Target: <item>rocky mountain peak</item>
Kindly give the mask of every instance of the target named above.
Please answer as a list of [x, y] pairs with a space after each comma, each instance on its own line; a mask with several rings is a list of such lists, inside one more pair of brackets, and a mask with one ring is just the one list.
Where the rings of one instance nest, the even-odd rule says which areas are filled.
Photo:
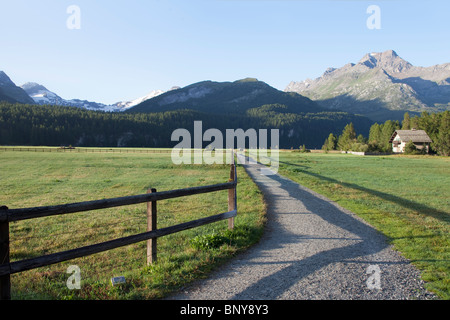
[[393, 49], [382, 52], [376, 52], [368, 53], [356, 64], [349, 63], [338, 69], [327, 69], [321, 77], [313, 80], [309, 79], [302, 81], [289, 83], [285, 91], [298, 93], [318, 102], [323, 107], [333, 110], [337, 109], [353, 113], [366, 115], [375, 121], [384, 121], [388, 119], [402, 119], [404, 112], [420, 114], [420, 112], [427, 111], [450, 110], [450, 63], [428, 67], [414, 66], [402, 58]]
[[44, 87], [44, 86], [34, 82], [28, 82], [24, 84], [20, 87], [23, 89], [30, 95], [38, 93], [40, 91], [48, 91], [48, 89]]
[[378, 67], [383, 69], [389, 73], [398, 73], [402, 72], [407, 71], [413, 67], [409, 62], [399, 57], [397, 53], [393, 50], [386, 50], [388, 51], [381, 52], [367, 53], [359, 62], [359, 64], [364, 65], [372, 69]]

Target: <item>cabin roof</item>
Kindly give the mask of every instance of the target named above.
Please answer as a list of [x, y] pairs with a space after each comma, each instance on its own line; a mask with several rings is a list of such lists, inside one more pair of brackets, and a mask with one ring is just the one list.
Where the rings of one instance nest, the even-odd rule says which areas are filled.
[[428, 136], [424, 130], [396, 130], [391, 137], [389, 141], [391, 144], [397, 135], [398, 135], [402, 141], [406, 142], [413, 141], [414, 143], [418, 143], [422, 142], [423, 143], [427, 143], [425, 142], [431, 143], [432, 141], [429, 136]]

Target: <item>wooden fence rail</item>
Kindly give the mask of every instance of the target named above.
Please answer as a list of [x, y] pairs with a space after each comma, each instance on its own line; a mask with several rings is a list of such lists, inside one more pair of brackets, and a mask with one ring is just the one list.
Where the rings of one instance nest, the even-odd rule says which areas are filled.
[[8, 147], [0, 147], [0, 151], [12, 151], [19, 152], [17, 151], [26, 152], [58, 152], [81, 153], [146, 153], [150, 154], [161, 153], [170, 153], [173, 151], [170, 149], [161, 149], [141, 148], [137, 148], [103, 147], [94, 148], [90, 147], [78, 147], [74, 148], [60, 147], [18, 147], [10, 146]]
[[[10, 290], [11, 286], [10, 275], [32, 269], [90, 255], [101, 252], [147, 240], [147, 263], [154, 263], [157, 259], [157, 238], [174, 233], [227, 219], [229, 230], [234, 228], [234, 218], [237, 214], [237, 204], [236, 193], [237, 183], [236, 164], [232, 163], [230, 170], [230, 182], [212, 185], [195, 187], [159, 192], [150, 188], [146, 194], [76, 203], [52, 206], [18, 209], [9, 209], [4, 206], [0, 208], [0, 300], [7, 300], [11, 299]], [[147, 202], [147, 232], [133, 235], [74, 249], [18, 261], [10, 262], [9, 229], [10, 222], [49, 216], [67, 214], [135, 204]], [[174, 198], [219, 191], [228, 189], [228, 212], [223, 213], [159, 229], [157, 227], [157, 201]]]

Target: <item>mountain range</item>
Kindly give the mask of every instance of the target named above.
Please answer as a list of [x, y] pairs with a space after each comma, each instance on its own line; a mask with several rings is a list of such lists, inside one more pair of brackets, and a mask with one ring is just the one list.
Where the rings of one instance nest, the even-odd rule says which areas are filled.
[[135, 106], [148, 99], [150, 99], [164, 92], [161, 90], [155, 90], [144, 96], [131, 101], [122, 101], [111, 105], [107, 105], [102, 103], [87, 101], [88, 100], [72, 99], [68, 100], [62, 98], [42, 85], [32, 82], [28, 82], [20, 87], [33, 99], [34, 103], [41, 105], [48, 105], [69, 106], [78, 107], [90, 110], [113, 112], [119, 112], [124, 111]]
[[[415, 115], [424, 111], [437, 112], [450, 109], [450, 63], [426, 67], [414, 66], [402, 58], [392, 49], [384, 52], [368, 53], [357, 63], [349, 63], [340, 68], [328, 68], [319, 78], [300, 81], [290, 81], [283, 93], [265, 83], [252, 78], [248, 78], [232, 82], [223, 82], [203, 81], [182, 88], [174, 87], [166, 91], [154, 90], [146, 95], [130, 101], [122, 101], [111, 105], [79, 99], [64, 99], [40, 84], [29, 82], [17, 87], [4, 72], [0, 71], [0, 101], [45, 105], [73, 106], [91, 110], [114, 112], [157, 112], [181, 109], [191, 109], [213, 113], [240, 112], [266, 104], [281, 103], [302, 112], [316, 112], [321, 110], [340, 111], [366, 116], [373, 121], [383, 122], [387, 120], [401, 120], [405, 112]], [[309, 99], [317, 103], [313, 105]]]
[[293, 81], [285, 88], [284, 92], [296, 92], [313, 100], [323, 107], [329, 110], [340, 110], [352, 113], [365, 115], [374, 121], [401, 120], [406, 111], [413, 115], [424, 111], [431, 112], [438, 112], [450, 109], [450, 63], [424, 67], [414, 66], [402, 58], [393, 50], [383, 52], [366, 54], [357, 64], [349, 63], [340, 68], [329, 68], [319, 77], [315, 79], [308, 79], [301, 81]]
[[[27, 82], [21, 86], [17, 86], [3, 71], [0, 71], [0, 101], [5, 101], [15, 103], [22, 103], [44, 105], [52, 105], [78, 107], [89, 110], [113, 112], [122, 112], [139, 104], [148, 99], [155, 97], [165, 92], [162, 90], [154, 90], [146, 95], [130, 101], [122, 101], [109, 105], [101, 103], [78, 99], [63, 99], [57, 94], [49, 90], [42, 85], [34, 82]], [[173, 87], [169, 91], [179, 88], [177, 87]]]
[[308, 98], [296, 93], [277, 90], [266, 83], [253, 78], [247, 78], [231, 82], [202, 81], [182, 88], [175, 88], [151, 98], [132, 102], [138, 104], [118, 112], [96, 112], [86, 109], [106, 110], [106, 107], [94, 108], [86, 103], [77, 108], [69, 108], [64, 106], [65, 101], [41, 85], [30, 83], [14, 89], [23, 93], [28, 92], [36, 100], [35, 104], [22, 104], [0, 103], [0, 144], [23, 145], [61, 145], [88, 146], [171, 147], [176, 143], [170, 140], [172, 132], [177, 128], [184, 128], [192, 132], [194, 121], [201, 120], [204, 129], [213, 128], [220, 130], [224, 135], [227, 129], [279, 129], [279, 148], [297, 148], [301, 145], [306, 145], [310, 148], [320, 148], [330, 132], [339, 134], [348, 123], [353, 122], [357, 132], [367, 136], [372, 123], [368, 118], [343, 112], [327, 110]]

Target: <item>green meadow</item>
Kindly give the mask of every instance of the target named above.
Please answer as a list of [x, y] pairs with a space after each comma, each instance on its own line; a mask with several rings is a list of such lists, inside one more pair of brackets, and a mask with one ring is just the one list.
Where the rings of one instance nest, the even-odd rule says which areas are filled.
[[[228, 231], [227, 220], [158, 238], [158, 263], [148, 266], [146, 262], [146, 241], [97, 254], [11, 275], [11, 299], [155, 299], [163, 297], [193, 280], [204, 277], [216, 266], [258, 241], [264, 227], [265, 207], [261, 193], [242, 168], [238, 165], [238, 214], [233, 231]], [[149, 187], [162, 191], [227, 182], [229, 178], [230, 165], [176, 165], [172, 163], [170, 153], [125, 153], [103, 152], [30, 152], [0, 151], [0, 179], [2, 183], [0, 194], [0, 205], [7, 205], [10, 209], [61, 204], [126, 196], [146, 193]], [[134, 205], [14, 222], [10, 222], [11, 262], [76, 248], [147, 231], [146, 203]], [[161, 228], [228, 211], [227, 200], [228, 191], [224, 191], [158, 201], [158, 227]], [[71, 264], [80, 267], [81, 289], [70, 290], [66, 284], [71, 274], [66, 271]], [[127, 283], [112, 287], [110, 278], [124, 275]]]
[[[279, 173], [330, 198], [363, 218], [385, 235], [393, 247], [420, 269], [429, 289], [444, 299], [450, 299], [450, 240], [449, 236], [450, 160], [444, 157], [430, 156], [362, 156], [339, 154], [321, 154], [286, 151], [280, 153], [280, 166]], [[228, 230], [226, 220], [167, 236], [158, 239], [158, 262], [150, 266], [146, 265], [146, 242], [140, 243], [77, 259], [12, 275], [12, 299], [156, 299], [164, 297], [195, 279], [207, 277], [211, 270], [258, 241], [263, 232], [265, 217], [265, 207], [261, 193], [242, 168], [238, 165], [238, 214], [233, 232]], [[226, 182], [229, 177], [229, 165], [176, 165], [172, 163], [170, 153], [137, 153], [128, 148], [128, 153], [108, 152], [105, 147], [104, 152], [28, 152], [0, 151], [1, 177], [0, 205], [16, 208], [50, 205], [142, 194], [150, 187], [161, 191]], [[24, 259], [75, 248], [146, 231], [146, 204], [127, 206], [10, 223], [11, 243], [11, 261]], [[227, 211], [227, 190], [201, 195], [158, 201], [158, 227], [164, 227]], [[66, 283], [70, 275], [66, 272], [69, 265], [77, 265], [81, 271], [81, 290], [68, 290]], [[112, 287], [110, 278], [124, 275], [127, 283]]]
[[279, 173], [313, 190], [326, 196], [359, 215], [387, 237], [392, 245], [422, 271], [422, 277], [427, 283], [427, 288], [433, 291], [443, 299], [450, 299], [450, 161], [449, 157], [393, 155], [389, 156], [362, 156], [343, 154], [326, 154], [291, 152], [280, 152], [280, 166]]

